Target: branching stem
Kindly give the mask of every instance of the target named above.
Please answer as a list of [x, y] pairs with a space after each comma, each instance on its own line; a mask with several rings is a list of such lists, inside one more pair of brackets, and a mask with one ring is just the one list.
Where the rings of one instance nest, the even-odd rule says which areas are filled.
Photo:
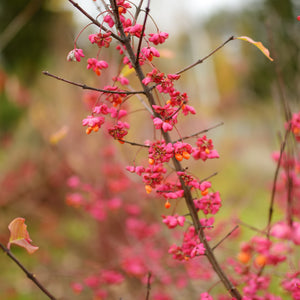
[[[231, 282], [226, 275], [219, 264], [207, 240], [204, 232], [204, 228], [201, 226], [196, 208], [194, 204], [192, 195], [189, 187], [185, 185], [184, 180], [179, 176], [179, 180], [184, 191], [184, 195], [185, 201], [191, 216], [193, 224], [199, 236], [200, 240], [203, 244], [206, 250], [206, 255], [212, 267], [232, 297], [236, 298], [237, 300], [241, 300], [242, 296], [236, 288]], [[129, 41], [126, 37], [124, 30], [119, 18], [116, 2], [115, 0], [110, 0], [110, 2], [117, 20], [116, 25], [119, 32], [126, 48], [130, 60], [135, 70], [142, 87], [147, 98], [151, 108], [155, 104], [155, 100], [149, 87], [143, 84], [143, 80], [145, 76], [138, 61], [136, 61], [134, 51]], [[178, 162], [174, 156], [172, 160], [174, 167], [177, 172], [183, 169], [179, 161]], [[161, 132], [164, 139], [167, 144], [172, 142], [169, 133], [162, 130]], [[214, 54], [218, 49], [222, 47], [228, 42], [233, 39], [233, 36], [225, 42], [225, 43], [208, 55], [205, 59]], [[198, 61], [198, 62], [179, 72], [181, 73], [186, 70], [202, 62], [203, 61]], [[158, 116], [156, 112], [153, 110], [154, 117]]]
[[100, 23], [94, 18], [89, 14], [77, 3], [72, 0], [68, 0], [71, 4], [83, 14], [89, 19], [91, 20], [93, 24], [94, 24], [104, 31], [107, 32], [111, 32], [111, 36], [115, 38], [117, 40], [122, 43], [123, 42], [120, 38], [119, 36], [112, 32]]
[[88, 86], [87, 85], [74, 82], [60, 77], [52, 74], [47, 71], [43, 71], [42, 73], [47, 76], [51, 77], [64, 82], [75, 86], [80, 87], [83, 89], [91, 90], [105, 93], [110, 94], [124, 94], [128, 95], [137, 94], [144, 94], [144, 91], [128, 91], [122, 90], [114, 91], [102, 89], [100, 89]]
[[38, 286], [40, 290], [52, 300], [56, 300], [56, 298], [40, 283], [34, 274], [29, 272], [21, 262], [13, 255], [11, 251], [2, 244], [0, 242], [0, 248], [12, 259], [27, 276], [28, 278], [34, 282], [34, 284]]
[[229, 38], [222, 44], [206, 56], [203, 58], [198, 60], [194, 63], [187, 67], [175, 73], [177, 74], [181, 74], [186, 71], [191, 69], [199, 64], [203, 63], [204, 61], [214, 54], [223, 47], [229, 42], [233, 40], [234, 40], [234, 36], [232, 36]]
[[280, 151], [280, 153], [275, 172], [273, 181], [271, 197], [269, 208], [268, 220], [267, 227], [267, 237], [269, 240], [270, 236], [270, 230], [273, 214], [273, 210], [275, 198], [277, 181], [281, 164], [282, 162], [283, 154], [286, 146], [288, 135], [290, 131], [290, 125], [289, 127], [285, 133], [284, 139], [281, 144]]

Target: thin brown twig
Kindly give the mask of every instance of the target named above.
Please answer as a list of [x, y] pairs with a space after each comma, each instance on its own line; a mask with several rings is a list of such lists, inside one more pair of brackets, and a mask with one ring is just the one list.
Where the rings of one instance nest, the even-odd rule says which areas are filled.
[[225, 237], [224, 237], [214, 246], [212, 248], [213, 251], [225, 240], [237, 229], [238, 229], [239, 225], [237, 225], [228, 233], [227, 233]]
[[94, 24], [103, 30], [103, 31], [107, 32], [111, 32], [111, 36], [120, 42], [123, 43], [122, 39], [119, 36], [112, 32], [100, 23], [83, 9], [83, 8], [79, 6], [80, 5], [72, 0], [68, 0], [71, 4], [83, 14], [89, 19], [91, 20], [93, 24]]
[[150, 272], [148, 272], [147, 285], [147, 289], [146, 300], [149, 300], [151, 287], [151, 279], [152, 273]]
[[238, 220], [238, 222], [240, 225], [248, 228], [261, 234], [267, 235], [265, 234], [267, 234], [266, 231], [261, 230], [253, 226], [241, 221], [242, 220]]
[[124, 94], [128, 95], [139, 94], [144, 94], [144, 91], [126, 91], [124, 90], [114, 91], [102, 89], [91, 87], [84, 84], [77, 83], [63, 78], [50, 73], [47, 71], [43, 71], [42, 73], [47, 76], [51, 77], [64, 82], [75, 86], [80, 87], [83, 89], [91, 90], [105, 93], [110, 94]]
[[234, 36], [229, 37], [224, 43], [219, 46], [214, 50], [206, 56], [204, 58], [200, 59], [194, 63], [187, 67], [175, 73], [178, 75], [196, 66], [197, 65], [202, 63], [211, 56], [223, 47], [229, 42], [233, 40], [234, 40]]
[[149, 5], [150, 7], [150, 0], [148, 0], [148, 3], [145, 11], [145, 15], [142, 29], [141, 35], [139, 41], [138, 47], [137, 50], [136, 59], [135, 63], [137, 64], [139, 60], [139, 58], [142, 42], [145, 30], [147, 20], [150, 10]]
[[34, 284], [38, 286], [40, 290], [52, 300], [56, 300], [56, 298], [40, 283], [34, 274], [29, 272], [21, 262], [13, 255], [11, 251], [2, 244], [0, 242], [0, 247], [19, 267], [27, 276], [28, 278], [34, 282]]
[[119, 139], [117, 140], [121, 142], [121, 143], [125, 143], [129, 144], [133, 146], [137, 146], [147, 148], [151, 147], [143, 144], [141, 144], [137, 143], [128, 141], [127, 140]]
[[[231, 295], [238, 300], [243, 299], [237, 288], [234, 286], [225, 273], [218, 262], [207, 240], [203, 229], [200, 222], [190, 189], [185, 183], [183, 179], [180, 176], [179, 179], [180, 183], [184, 191], [184, 195], [185, 201], [190, 213], [195, 229], [198, 234], [200, 240], [203, 244], [206, 250], [206, 255], [212, 267], [222, 282], [224, 286]], [[122, 23], [120, 21], [116, 0], [110, 0], [111, 7], [115, 16], [117, 29], [125, 46], [130, 60], [134, 67], [137, 76], [142, 86], [149, 103], [151, 107], [155, 104], [155, 100], [151, 91], [147, 86], [143, 84], [143, 80], [145, 76], [138, 61], [135, 65], [136, 57], [134, 51], [130, 43], [130, 40], [126, 38], [126, 37]], [[180, 163], [173, 156], [172, 160], [175, 170], [179, 171], [183, 169]], [[166, 143], [171, 142], [171, 138], [168, 132], [164, 132], [162, 129], [161, 133]], [[154, 116], [158, 116], [154, 110]], [[209, 56], [213, 54], [212, 52]], [[230, 40], [234, 38], [232, 37]]]
[[187, 139], [197, 136], [197, 135], [205, 133], [220, 126], [224, 125], [224, 122], [221, 122], [217, 124], [206, 129], [200, 131], [188, 136], [186, 136], [175, 141], [176, 142]]
[[206, 181], [207, 180], [219, 174], [217, 173], [219, 172], [214, 172], [214, 173], [200, 180], [200, 182]]
[[136, 21], [141, 11], [141, 8], [144, 0], [140, 0], [140, 2], [136, 9], [135, 18]]
[[268, 220], [267, 227], [267, 237], [269, 240], [270, 236], [270, 228], [273, 214], [274, 200], [275, 202], [276, 186], [278, 177], [281, 164], [283, 155], [287, 140], [288, 135], [290, 131], [290, 126], [289, 126], [286, 131], [285, 134], [284, 139], [281, 144], [280, 151], [280, 153], [276, 168], [273, 181], [271, 197], [269, 208]]

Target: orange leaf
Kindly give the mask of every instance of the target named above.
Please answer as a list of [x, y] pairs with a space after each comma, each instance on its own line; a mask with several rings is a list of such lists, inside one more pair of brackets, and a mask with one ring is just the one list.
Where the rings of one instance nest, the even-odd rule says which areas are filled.
[[238, 37], [234, 39], [238, 39], [246, 41], [254, 45], [267, 57], [269, 57], [267, 58], [272, 61], [274, 60], [270, 57], [270, 53], [268, 49], [264, 47], [262, 43], [261, 42], [257, 42], [246, 36], [240, 36], [242, 37]]
[[27, 225], [25, 225], [25, 220], [26, 219], [18, 217], [20, 218], [16, 218], [9, 224], [8, 228], [10, 232], [10, 236], [9, 241], [7, 248], [10, 249], [10, 245], [13, 244], [17, 245], [26, 249], [29, 254], [31, 254], [38, 250], [38, 247], [31, 245], [32, 240], [30, 239], [29, 234], [27, 230]]

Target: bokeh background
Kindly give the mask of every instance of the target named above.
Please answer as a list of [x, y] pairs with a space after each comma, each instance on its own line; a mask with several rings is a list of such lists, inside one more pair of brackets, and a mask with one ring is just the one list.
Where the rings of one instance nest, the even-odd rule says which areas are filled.
[[[84, 63], [71, 63], [66, 60], [67, 53], [73, 48], [74, 40], [81, 30], [88, 22], [78, 14], [68, 1], [17, 0], [0, 2], [0, 241], [5, 245], [9, 236], [7, 226], [14, 217], [25, 217], [33, 243], [41, 247], [37, 253], [30, 256], [22, 249], [14, 247], [13, 252], [60, 299], [93, 299], [86, 295], [74, 295], [70, 285], [78, 277], [86, 275], [83, 269], [88, 260], [97, 259], [97, 250], [102, 243], [100, 234], [109, 229], [83, 211], [66, 204], [66, 197], [70, 189], [67, 184], [68, 178], [76, 174], [85, 182], [96, 184], [105, 180], [103, 169], [103, 153], [110, 142], [100, 133], [87, 136], [80, 122], [89, 112], [87, 103], [89, 95], [80, 89], [41, 75], [44, 70], [74, 81], [100, 86], [108, 84], [112, 73], [97, 79], [85, 68]], [[153, 0], [151, 4], [151, 14], [162, 31], [169, 32], [170, 36], [166, 43], [159, 48], [162, 57], [158, 63], [161, 70], [167, 73], [173, 73], [205, 56], [231, 36], [248, 36], [263, 43], [270, 51], [275, 62], [270, 61], [251, 45], [237, 40], [231, 42], [212, 57], [183, 75], [178, 87], [189, 94], [191, 103], [199, 113], [179, 127], [184, 136], [224, 121], [224, 125], [209, 132], [221, 159], [205, 164], [190, 167], [202, 179], [218, 171], [212, 180], [215, 187], [220, 191], [224, 205], [216, 219], [221, 222], [237, 218], [252, 226], [261, 227], [266, 226], [271, 184], [276, 165], [271, 158], [271, 152], [279, 149], [279, 139], [285, 121], [282, 103], [283, 98], [288, 101], [293, 112], [299, 110], [300, 23], [296, 18], [300, 13], [300, 4], [296, 1], [287, 0], [243, 1], [208, 1], [207, 5], [202, 1]], [[1, 254], [0, 299], [46, 299], [37, 289], [6, 256]], [[112, 163], [122, 167], [132, 163], [134, 155], [129, 147], [118, 147], [119, 153]], [[138, 124], [131, 134], [132, 138], [141, 142], [148, 132], [142, 117], [137, 116], [135, 120]], [[81, 48], [88, 47], [87, 35], [96, 29], [89, 26], [80, 36], [76, 44]], [[94, 2], [79, 1], [93, 16], [97, 15]], [[108, 52], [105, 57], [112, 65], [119, 66], [115, 56]], [[238, 245], [237, 240], [226, 247], [229, 254], [233, 254]], [[251, 236], [251, 230], [244, 230], [240, 240]], [[61, 132], [65, 136], [56, 143], [54, 138]], [[158, 206], [156, 214], [160, 215], [162, 211]], [[275, 215], [280, 216], [281, 212], [278, 208]], [[129, 191], [124, 197], [132, 197]]]

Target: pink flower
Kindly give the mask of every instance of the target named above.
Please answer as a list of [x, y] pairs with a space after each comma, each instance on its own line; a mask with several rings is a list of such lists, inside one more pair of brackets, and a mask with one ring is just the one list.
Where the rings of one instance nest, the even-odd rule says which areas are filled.
[[110, 135], [115, 139], [120, 140], [118, 141], [122, 142], [122, 138], [128, 133], [127, 129], [130, 127], [128, 123], [119, 121], [118, 120], [117, 124], [110, 128], [108, 130], [109, 135]]
[[112, 107], [110, 110], [111, 116], [113, 118], [119, 119], [118, 120], [127, 115], [127, 111], [125, 110], [121, 110], [123, 109], [117, 110], [116, 108]]
[[100, 104], [102, 105], [98, 105], [94, 107], [93, 111], [94, 113], [107, 115], [110, 111], [110, 110], [107, 106], [106, 104]]
[[125, 206], [125, 210], [128, 214], [133, 216], [137, 216], [141, 214], [141, 208], [137, 205], [133, 204], [129, 204]]
[[291, 234], [291, 227], [287, 224], [284, 222], [279, 222], [272, 226], [270, 233], [273, 236], [282, 239], [289, 239]]
[[158, 57], [160, 57], [160, 55], [158, 51], [153, 47], [145, 47], [141, 49], [141, 51], [146, 58], [150, 61], [152, 61], [153, 57], [153, 56]]
[[[185, 104], [189, 101], [187, 94], [185, 93], [180, 94], [180, 93], [181, 92], [173, 90], [175, 91], [170, 92], [171, 99], [169, 101], [170, 105], [173, 106], [182, 106], [183, 109]], [[169, 75], [168, 76], [169, 78]]]
[[199, 182], [192, 176], [187, 174], [187, 173], [183, 171], [179, 171], [178, 170], [177, 175], [181, 177], [180, 178], [184, 181], [185, 185], [192, 187], [196, 188], [194, 189], [199, 189]]
[[93, 218], [99, 221], [103, 221], [105, 220], [107, 216], [107, 211], [106, 213], [104, 202], [100, 200], [96, 200], [91, 206], [89, 206], [87, 210]]
[[115, 81], [119, 81], [122, 85], [127, 85], [129, 84], [129, 80], [125, 77], [121, 75], [122, 76], [113, 77], [114, 82]]
[[100, 70], [107, 68], [108, 68], [108, 64], [107, 62], [102, 60], [98, 61], [97, 59], [93, 58], [89, 58], [88, 61], [87, 69], [92, 69], [96, 74], [96, 75], [100, 76], [101, 75], [101, 71]]
[[208, 228], [213, 228], [214, 218], [212, 217], [208, 218], [202, 218], [201, 217], [200, 222], [202, 226], [207, 228], [210, 229]]
[[178, 161], [182, 161], [184, 159], [189, 159], [191, 154], [193, 150], [191, 145], [187, 143], [181, 142], [177, 142], [173, 144], [175, 156]]
[[202, 243], [200, 243], [196, 245], [192, 250], [190, 254], [190, 257], [193, 258], [193, 257], [203, 255], [205, 253], [205, 249]]
[[67, 185], [72, 188], [75, 188], [79, 186], [80, 182], [80, 180], [78, 176], [71, 176], [67, 181]]
[[83, 53], [83, 51], [84, 50], [75, 48], [69, 52], [67, 56], [67, 60], [70, 61], [76, 61], [80, 62], [81, 61], [81, 57], [82, 57], [86, 56]]
[[112, 210], [116, 210], [120, 208], [122, 205], [122, 200], [120, 198], [116, 197], [111, 199], [110, 199], [107, 204], [108, 208]]
[[151, 165], [158, 164], [162, 163], [167, 162], [174, 156], [174, 149], [171, 143], [165, 144], [165, 141], [158, 141], [153, 143], [152, 143], [149, 148], [149, 162]]
[[182, 226], [183, 226], [185, 221], [185, 217], [184, 216], [180, 216], [177, 214], [173, 215], [175, 216], [162, 216], [163, 218], [163, 223], [164, 223], [171, 229], [176, 227], [177, 225]]
[[107, 32], [103, 34], [99, 33], [97, 34], [93, 34], [89, 35], [89, 39], [92, 44], [97, 44], [99, 48], [103, 47], [108, 48], [112, 40], [111, 36], [110, 38], [111, 32]]
[[142, 80], [143, 84], [147, 85], [151, 82], [157, 83], [161, 83], [163, 80], [165, 75], [163, 74], [165, 73], [159, 73], [157, 69], [155, 67], [151, 72], [147, 73], [146, 78], [145, 78]]
[[213, 149], [213, 144], [211, 139], [208, 140], [205, 135], [200, 138], [198, 138], [197, 142], [197, 146], [198, 147], [194, 148], [193, 155], [194, 159], [199, 160], [197, 159], [201, 159], [204, 161], [207, 159], [219, 158], [219, 155], [217, 151]]
[[114, 25], [115, 24], [111, 16], [109, 15], [111, 14], [107, 14], [107, 16], [106, 14], [103, 20], [105, 22], [109, 25], [110, 28], [111, 26], [111, 29]]
[[142, 176], [143, 177], [143, 181], [145, 184], [154, 188], [162, 182], [164, 178], [163, 175], [167, 171], [163, 166], [162, 164], [156, 164], [152, 166], [145, 169], [145, 171]]
[[95, 116], [90, 115], [86, 117], [88, 118], [83, 119], [82, 124], [84, 126], [88, 126], [87, 130], [86, 128], [86, 133], [89, 134], [93, 131], [96, 132], [98, 131], [102, 124], [104, 124], [105, 120], [104, 117], [100, 116], [95, 117]]
[[80, 207], [83, 203], [83, 198], [81, 194], [77, 193], [71, 193], [73, 194], [68, 194], [66, 197], [66, 204], [70, 206], [72, 206], [76, 208]]
[[300, 299], [300, 288], [299, 290], [300, 285], [299, 272], [294, 272], [296, 273], [289, 274], [289, 273], [285, 275], [285, 279], [283, 280], [281, 284], [284, 289], [292, 294], [292, 298], [295, 299]]
[[184, 191], [183, 190], [179, 190], [177, 191], [171, 192], [167, 192], [163, 193], [163, 196], [167, 199], [175, 199], [183, 197], [184, 193]]
[[194, 107], [187, 105], [183, 105], [182, 107], [182, 111], [185, 116], [189, 114], [187, 113], [196, 114], [196, 111]]
[[84, 282], [88, 287], [95, 288], [99, 286], [100, 282], [100, 280], [98, 276], [94, 275], [90, 276], [86, 278], [85, 278]]
[[[291, 126], [291, 130], [294, 134], [297, 141], [299, 142], [300, 140], [300, 111], [299, 113], [295, 113], [292, 115], [292, 119], [290, 121]], [[287, 124], [286, 127], [288, 126]]]
[[218, 191], [214, 193], [209, 193], [201, 198], [202, 199], [198, 199], [194, 200], [195, 205], [198, 210], [202, 210], [204, 214], [216, 214], [219, 210], [222, 205], [221, 203], [221, 199]]
[[142, 173], [145, 172], [145, 168], [142, 166], [127, 166], [126, 168], [129, 172], [138, 174], [140, 177]]
[[155, 112], [159, 114], [159, 117], [157, 117], [153, 118], [153, 122], [156, 129], [163, 129], [164, 132], [170, 131], [174, 128], [173, 127], [177, 122], [177, 116], [178, 114], [176, 108], [170, 106], [170, 104], [166, 104], [166, 105], [162, 107], [157, 105], [152, 106]]
[[178, 80], [180, 77], [180, 75], [176, 74], [169, 74], [167, 75], [168, 79], [173, 80]]
[[106, 284], [119, 284], [123, 282], [124, 280], [124, 276], [118, 272], [113, 270], [102, 270], [101, 273], [101, 281]]
[[166, 122], [165, 122], [159, 118], [154, 118], [153, 121], [154, 125], [156, 129], [163, 129], [164, 132], [170, 131], [174, 128], [173, 127], [170, 123]]
[[116, 107], [122, 103], [124, 98], [126, 97], [126, 94], [122, 94], [118, 87], [117, 86], [113, 86], [107, 85], [109, 86], [104, 86], [103, 90], [104, 89], [107, 91], [113, 91], [115, 92], [120, 91], [120, 93], [103, 93], [104, 96], [106, 101], [108, 101], [112, 103], [114, 107]]
[[202, 293], [200, 296], [199, 300], [213, 300], [213, 298], [208, 294], [210, 293], [204, 292], [206, 293]]
[[296, 245], [300, 245], [300, 223], [296, 222], [293, 222], [292, 238], [292, 239], [295, 244]]
[[75, 294], [80, 294], [82, 292], [83, 288], [82, 284], [81, 283], [73, 282], [75, 283], [71, 283], [71, 287]]
[[156, 45], [164, 43], [167, 38], [168, 38], [169, 34], [164, 32], [160, 32], [155, 34], [151, 33], [149, 34], [150, 36], [149, 41], [150, 41]]
[[141, 259], [140, 257], [127, 257], [123, 260], [122, 265], [123, 269], [129, 274], [132, 275], [139, 277], [140, 277], [148, 271], [144, 263]]
[[133, 26], [129, 26], [124, 29], [125, 34], [126, 33], [130, 33], [130, 34], [135, 36], [139, 38], [141, 37], [142, 30], [143, 26], [140, 24], [136, 24]]
[[131, 8], [131, 5], [127, 2], [124, 0], [117, 0], [117, 3], [119, 14], [124, 14], [126, 13], [128, 8]]

